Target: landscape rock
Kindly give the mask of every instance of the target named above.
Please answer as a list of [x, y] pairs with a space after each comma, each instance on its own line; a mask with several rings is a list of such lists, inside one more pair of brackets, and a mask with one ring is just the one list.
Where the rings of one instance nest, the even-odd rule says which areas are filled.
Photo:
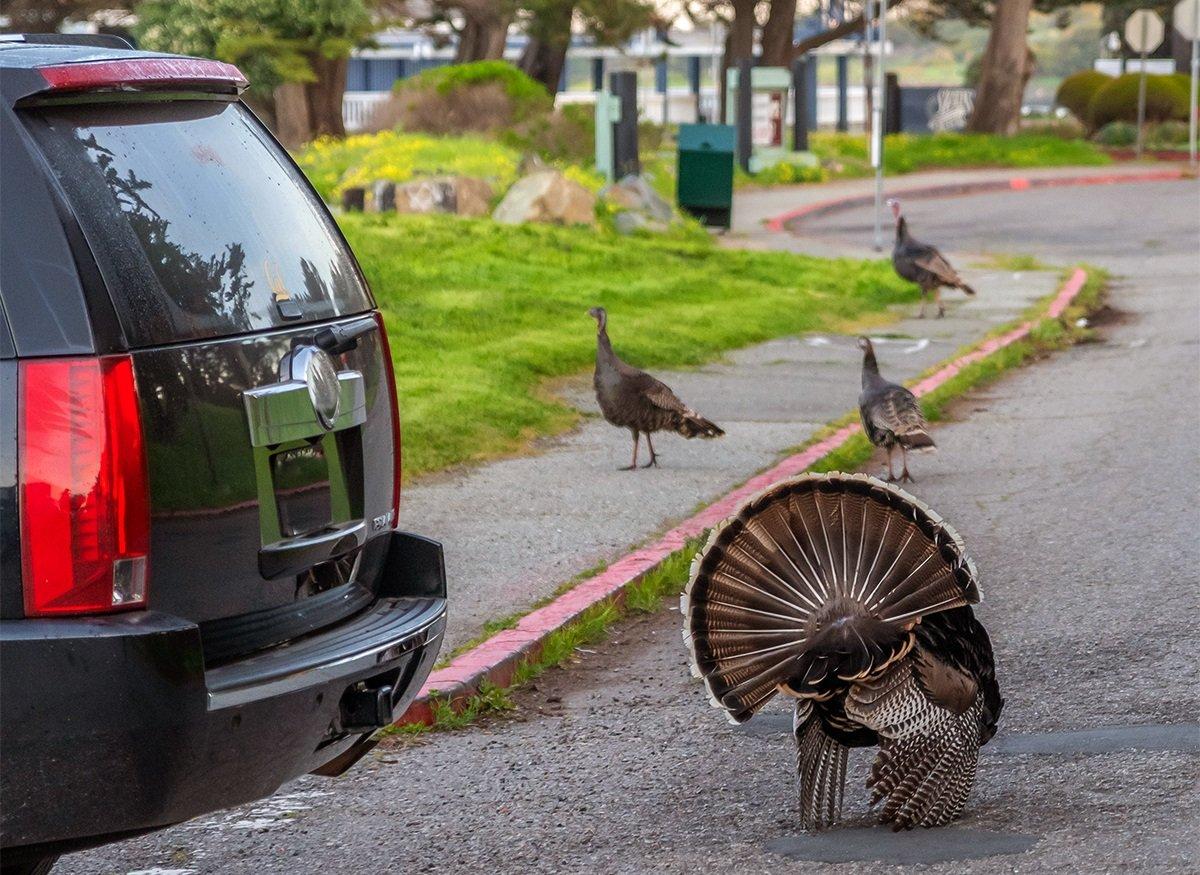
[[666, 232], [669, 228], [669, 224], [658, 220], [649, 216], [643, 212], [631, 210], [622, 210], [614, 215], [613, 220], [614, 228], [619, 234], [628, 235], [641, 231], [656, 233]]
[[362, 187], [349, 187], [344, 190], [341, 195], [341, 205], [343, 210], [347, 212], [363, 212], [365, 205], [365, 189]]
[[511, 187], [493, 214], [495, 221], [507, 224], [518, 224], [526, 222], [536, 222], [566, 225], [582, 224], [594, 225], [596, 197], [583, 186], [554, 170], [543, 170], [521, 178]]
[[396, 188], [395, 183], [385, 180], [378, 180], [372, 184], [370, 200], [367, 206], [370, 212], [390, 212], [395, 210], [395, 196]]
[[671, 223], [676, 217], [672, 205], [656, 192], [644, 176], [631, 174], [601, 190], [601, 196], [620, 209], [642, 214], [647, 218], [665, 224]]
[[432, 176], [426, 179], [418, 179], [399, 185], [381, 179], [372, 186], [371, 210], [375, 212], [448, 212], [462, 216], [486, 216], [492, 200], [492, 186], [482, 179], [474, 179], [469, 176]]

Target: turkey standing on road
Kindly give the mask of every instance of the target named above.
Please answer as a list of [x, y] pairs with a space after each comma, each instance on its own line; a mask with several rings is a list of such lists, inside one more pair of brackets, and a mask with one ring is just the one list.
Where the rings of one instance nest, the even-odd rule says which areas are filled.
[[864, 353], [862, 372], [862, 390], [859, 397], [859, 406], [863, 429], [872, 444], [886, 449], [888, 461], [888, 481], [895, 481], [892, 459], [894, 447], [899, 445], [902, 452], [902, 467], [901, 482], [913, 481], [907, 467], [907, 450], [912, 449], [936, 449], [936, 445], [928, 433], [926, 420], [917, 399], [907, 388], [886, 380], [880, 375], [872, 343], [867, 337], [859, 337], [859, 345]]
[[604, 417], [611, 424], [629, 429], [633, 437], [633, 455], [631, 465], [620, 470], [632, 470], [637, 467], [639, 433], [645, 433], [651, 460], [641, 467], [657, 466], [657, 457], [651, 441], [652, 431], [672, 430], [687, 438], [699, 437], [708, 438], [723, 436], [723, 430], [688, 407], [661, 381], [621, 361], [614, 351], [606, 331], [607, 315], [603, 307], [590, 308], [588, 314], [597, 321], [597, 350], [594, 384], [598, 402]]
[[718, 526], [695, 561], [681, 603], [693, 674], [704, 680], [712, 705], [724, 709], [734, 724], [748, 720], [778, 692], [793, 698], [802, 827], [819, 830], [839, 820], [849, 747], [879, 746], [867, 784], [874, 803], [886, 798], [879, 818], [897, 829], [943, 825], [959, 817], [973, 785], [979, 748], [993, 737], [1002, 707], [990, 640], [969, 606], [980, 601], [975, 569], [958, 535], [928, 508], [902, 490], [866, 475], [799, 475], [751, 499], [731, 518]]
[[896, 236], [892, 258], [894, 268], [901, 277], [920, 286], [922, 294], [922, 303], [919, 317], [924, 318], [927, 296], [931, 293], [938, 308], [937, 317], [944, 317], [944, 306], [940, 299], [940, 287], [958, 288], [970, 295], [976, 295], [974, 289], [965, 283], [950, 264], [935, 247], [919, 242], [909, 235], [906, 219], [901, 215], [900, 201], [890, 198], [887, 202], [892, 209], [896, 222]]

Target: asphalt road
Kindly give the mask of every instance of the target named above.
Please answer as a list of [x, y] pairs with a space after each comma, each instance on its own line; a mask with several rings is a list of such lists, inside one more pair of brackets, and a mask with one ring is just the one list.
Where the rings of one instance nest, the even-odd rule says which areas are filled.
[[[953, 420], [938, 427], [939, 458], [918, 468], [915, 491], [960, 530], [979, 567], [986, 599], [978, 611], [994, 640], [1006, 706], [998, 737], [985, 749], [978, 781], [962, 821], [951, 827], [896, 836], [874, 829], [861, 787], [868, 761], [865, 751], [851, 761], [846, 826], [812, 838], [797, 829], [792, 744], [778, 715], [762, 715], [742, 730], [728, 727], [687, 673], [678, 612], [670, 609], [626, 624], [569, 671], [552, 671], [521, 697], [519, 713], [466, 731], [391, 744], [341, 780], [301, 779], [269, 801], [63, 861], [63, 873], [512, 872], [758, 872], [800, 869], [847, 873], [890, 871], [878, 861], [922, 863], [932, 872], [1193, 872], [1200, 866], [1197, 776], [1200, 771], [1196, 621], [1200, 613], [1200, 549], [1196, 475], [1200, 462], [1200, 185], [1167, 183], [966, 197], [911, 205], [913, 233], [949, 248], [1024, 252], [1058, 262], [1089, 260], [1119, 273], [1110, 302], [1119, 310], [1098, 341], [1054, 356], [963, 400]], [[860, 217], [848, 212], [805, 227], [833, 239], [861, 233]]]

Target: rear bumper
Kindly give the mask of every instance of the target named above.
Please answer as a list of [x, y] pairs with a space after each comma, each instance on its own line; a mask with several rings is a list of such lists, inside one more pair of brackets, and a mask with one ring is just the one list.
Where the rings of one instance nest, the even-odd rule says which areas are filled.
[[29, 846], [57, 852], [176, 823], [201, 814], [267, 796], [289, 779], [325, 766], [371, 732], [371, 725], [348, 717], [347, 699], [385, 689], [382, 718], [404, 712], [436, 661], [445, 626], [445, 581], [438, 544], [395, 532], [380, 596], [368, 609], [344, 623], [291, 644], [205, 671], [199, 628], [193, 623], [152, 611], [90, 619], [0, 621], [0, 813], [0, 844], [6, 849]]

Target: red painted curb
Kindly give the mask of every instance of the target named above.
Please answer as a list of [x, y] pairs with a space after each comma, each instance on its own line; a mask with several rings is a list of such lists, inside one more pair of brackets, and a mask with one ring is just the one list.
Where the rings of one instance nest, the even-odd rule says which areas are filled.
[[[1032, 189], [1071, 186], [1104, 185], [1133, 182], [1167, 181], [1185, 178], [1182, 168], [1169, 168], [1142, 173], [1130, 174], [1105, 173], [1062, 177], [1033, 178], [1018, 176], [1002, 179], [918, 187], [890, 192], [889, 195], [913, 199], [937, 198], [1003, 191], [1024, 191]], [[800, 219], [873, 204], [874, 194], [849, 196], [815, 203], [789, 211], [765, 221], [767, 229], [777, 232], [786, 230], [789, 224]]]
[[[604, 571], [584, 581], [546, 605], [522, 617], [514, 628], [499, 632], [431, 674], [418, 696], [398, 722], [433, 724], [430, 695], [454, 701], [474, 693], [484, 681], [503, 687], [509, 685], [516, 667], [524, 657], [536, 655], [547, 635], [577, 619], [585, 610], [609, 598], [622, 599], [624, 590], [683, 547], [687, 540], [697, 536], [732, 514], [745, 501], [778, 481], [798, 474], [843, 444], [862, 427], [854, 422], [754, 477], [666, 533], [659, 540], [614, 562]], [[976, 349], [957, 358], [911, 388], [920, 397], [944, 384], [966, 367], [1027, 336], [1035, 323], [1028, 321], [1000, 336], [987, 340]], [[1088, 274], [1077, 268], [1049, 305], [1046, 316], [1059, 317], [1083, 287]]]

